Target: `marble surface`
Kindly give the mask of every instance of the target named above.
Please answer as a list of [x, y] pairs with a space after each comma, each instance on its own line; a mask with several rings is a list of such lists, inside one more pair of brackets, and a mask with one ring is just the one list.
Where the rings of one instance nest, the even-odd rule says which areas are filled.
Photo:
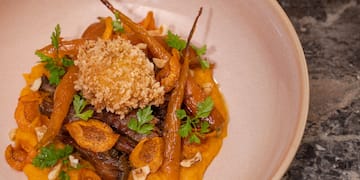
[[337, 179], [360, 180], [360, 0], [278, 0], [290, 18], [299, 36], [301, 42], [303, 46], [308, 66], [310, 82], [310, 106], [307, 124], [302, 142], [294, 160], [282, 180], [303, 179], [319, 179], [332, 180]]

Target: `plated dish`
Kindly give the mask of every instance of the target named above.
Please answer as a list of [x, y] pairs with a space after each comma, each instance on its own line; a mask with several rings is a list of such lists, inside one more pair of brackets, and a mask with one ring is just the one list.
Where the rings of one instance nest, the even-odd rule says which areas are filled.
[[[306, 117], [308, 92], [306, 70], [300, 45], [292, 28], [279, 6], [274, 2], [229, 2], [225, 4], [211, 1], [204, 6], [203, 24], [199, 25], [197, 32], [201, 36], [196, 36], [193, 42], [198, 45], [205, 41], [209, 48], [209, 58], [216, 63], [215, 77], [219, 82], [223, 82], [220, 87], [223, 91], [228, 104], [230, 114], [229, 135], [219, 155], [214, 161], [205, 175], [205, 179], [209, 179], [222, 177], [235, 179], [242, 178], [260, 178], [278, 177], [282, 175], [294, 154], [301, 137]], [[183, 6], [172, 2], [164, 3], [137, 1], [128, 3], [122, 8], [132, 14], [140, 20], [151, 7], [158, 16], [157, 20], [163, 24], [167, 24], [184, 37], [190, 28], [192, 20], [187, 12], [191, 10], [196, 13], [202, 2], [191, 2]], [[74, 17], [84, 20], [85, 24], [72, 27], [67, 33], [64, 27], [63, 34], [79, 33], [83, 29], [100, 13], [105, 14], [109, 13], [96, 8], [100, 4], [84, 3], [87, 5], [81, 6], [75, 2], [69, 2], [66, 7], [75, 7], [66, 10], [73, 12], [71, 16], [67, 13], [55, 14], [43, 19], [49, 26], [40, 29], [51, 29], [58, 23], [65, 27], [67, 23], [75, 25]], [[8, 34], [15, 33], [21, 40], [12, 41], [10, 37], [2, 36], [8, 47], [24, 46], [29, 41], [27, 48], [31, 55], [33, 49], [40, 47], [48, 42], [48, 38], [38, 39], [39, 44], [35, 45], [31, 36], [25, 37], [21, 34], [39, 31], [37, 27], [33, 29], [25, 22], [9, 26]], [[8, 59], [14, 55], [17, 63], [10, 64], [2, 61], [3, 72], [15, 78], [13, 85], [7, 83], [11, 89], [21, 89], [23, 84], [19, 77], [17, 81], [15, 75], [27, 71], [31, 65], [30, 61], [26, 66], [21, 60], [24, 53], [19, 54], [2, 51], [2, 58]], [[23, 12], [40, 12], [48, 10], [43, 6], [32, 5], [32, 9], [26, 10], [26, 4], [9, 3], [7, 7], [12, 8], [18, 8]], [[2, 107], [2, 112], [12, 118], [12, 112], [16, 104], [9, 103], [12, 108]], [[4, 97], [5, 101], [10, 98], [16, 98], [19, 93], [8, 91], [9, 97]], [[11, 175], [3, 171], [0, 175], [4, 177], [15, 178], [22, 175]], [[62, 5], [50, 3], [45, 6], [53, 10]], [[16, 25], [27, 25], [27, 31], [21, 31]], [[5, 132], [2, 147], [9, 143]], [[74, 10], [80, 7], [91, 10], [80, 12]], [[240, 167], [236, 172], [227, 166]], [[54, 18], [58, 18], [65, 22], [53, 22]], [[4, 13], [14, 16], [11, 12], [4, 9]], [[3, 126], [8, 128], [15, 125], [10, 123]], [[10, 21], [4, 20], [5, 24]], [[177, 23], [173, 23], [175, 18]]]
[[65, 40], [61, 35], [61, 26], [57, 23], [51, 35], [51, 43], [35, 51], [40, 60], [32, 67], [31, 72], [23, 74], [26, 84], [20, 94], [14, 115], [17, 127], [10, 131], [9, 136], [13, 143], [7, 146], [4, 152], [6, 161], [14, 170], [23, 171], [28, 179], [58, 179], [62, 180], [73, 179], [105, 179], [109, 180], [126, 179], [142, 180], [147, 179], [202, 179], [206, 169], [220, 150], [223, 138], [226, 137], [227, 113], [225, 102], [213, 78], [213, 65], [204, 58], [207, 49], [205, 45], [198, 47], [190, 43], [202, 12], [200, 8], [186, 41], [170, 30], [156, 26], [153, 12], [149, 11], [142, 21], [136, 23], [106, 0], [100, 1], [113, 13], [114, 17], [98, 17], [98, 21], [89, 25], [78, 39]]

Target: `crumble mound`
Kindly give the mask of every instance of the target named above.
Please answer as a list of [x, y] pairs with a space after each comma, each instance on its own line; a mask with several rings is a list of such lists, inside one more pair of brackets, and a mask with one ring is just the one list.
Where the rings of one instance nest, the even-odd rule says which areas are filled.
[[139, 108], [143, 108], [148, 105], [153, 105], [158, 106], [164, 102], [164, 88], [155, 79], [154, 65], [149, 60], [144, 53], [137, 47], [129, 43], [129, 41], [120, 37], [112, 40], [88, 40], [79, 50], [78, 59], [74, 64], [79, 67], [78, 79], [75, 83], [75, 89], [82, 92], [83, 97], [99, 111], [105, 109], [108, 111], [118, 114], [122, 117], [133, 109]]

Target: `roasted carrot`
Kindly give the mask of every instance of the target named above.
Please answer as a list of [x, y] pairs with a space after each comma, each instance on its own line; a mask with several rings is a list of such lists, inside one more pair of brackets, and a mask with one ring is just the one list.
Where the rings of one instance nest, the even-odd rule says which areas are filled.
[[[66, 41], [62, 41], [62, 39], [59, 43], [58, 56], [60, 57], [64, 57], [62, 56], [66, 55], [73, 57], [76, 57], [78, 53], [78, 49], [85, 41], [85, 39], [73, 39], [75, 40]], [[55, 57], [56, 55], [56, 51], [53, 45], [51, 44], [50, 44], [38, 50], [40, 52], [50, 57]]]
[[152, 11], [149, 11], [146, 16], [139, 24], [142, 26], [147, 30], [154, 30], [156, 29], [155, 24], [154, 16]]
[[[193, 78], [194, 77], [189, 76], [186, 83], [184, 103], [186, 107], [192, 114], [196, 114], [197, 109], [197, 105], [201, 102], [205, 100], [206, 96], [206, 95], [202, 88], [197, 84]], [[218, 129], [222, 127], [224, 122], [224, 118], [219, 111], [218, 111], [216, 107], [214, 107], [210, 114], [210, 115], [207, 119], [209, 123], [214, 130]]]
[[181, 72], [178, 84], [173, 91], [171, 95], [167, 110], [167, 113], [165, 118], [164, 133], [163, 131], [165, 145], [164, 156], [164, 160], [163, 164], [161, 168], [163, 174], [165, 175], [166, 179], [178, 179], [180, 174], [179, 175], [180, 170], [179, 163], [180, 165], [181, 145], [181, 138], [178, 132], [180, 127], [180, 120], [176, 116], [176, 110], [180, 109], [183, 100], [184, 94], [185, 83], [188, 75], [189, 65], [189, 61], [186, 55], [182, 67]]
[[111, 17], [107, 17], [102, 20], [103, 22], [104, 20], [105, 25], [105, 29], [102, 35], [102, 39], [106, 40], [111, 38], [112, 32], [113, 30], [112, 19]]
[[118, 10], [114, 8], [112, 4], [106, 0], [101, 0], [104, 5], [111, 11], [115, 14], [117, 14], [122, 22], [138, 35], [141, 40], [146, 43], [150, 51], [153, 55], [154, 57], [166, 60], [167, 62], [171, 57], [171, 56], [169, 52], [153, 37], [149, 35], [149, 33], [140, 25], [134, 22], [128, 17], [124, 14]]
[[96, 40], [96, 39], [101, 37], [104, 32], [106, 28], [105, 23], [104, 21], [100, 20], [101, 21], [92, 24], [88, 26], [86, 30], [83, 33], [81, 37], [84, 39]]
[[195, 26], [202, 11], [201, 7], [197, 16], [190, 32], [189, 36], [187, 40], [187, 44], [185, 49], [184, 60], [181, 68], [181, 72], [178, 83], [171, 95], [167, 110], [167, 113], [165, 118], [164, 133], [164, 141], [165, 145], [164, 154], [164, 161], [162, 167], [161, 165], [161, 170], [166, 180], [167, 179], [180, 179], [180, 168], [181, 146], [181, 138], [178, 132], [180, 127], [180, 120], [176, 116], [176, 110], [180, 109], [183, 101], [185, 85], [186, 85], [186, 81], [188, 77], [189, 69], [189, 45], [193, 34], [195, 30]]
[[60, 82], [55, 91], [54, 98], [54, 105], [52, 115], [51, 113], [48, 129], [41, 140], [38, 145], [38, 147], [45, 145], [55, 137], [59, 132], [63, 122], [69, 110], [69, 108], [72, 102], [73, 97], [76, 91], [75, 92], [74, 86], [74, 82], [77, 78], [78, 67], [74, 66], [70, 66], [68, 69], [67, 73], [65, 74], [63, 78]]
[[175, 86], [179, 78], [181, 65], [180, 62], [180, 56], [179, 51], [174, 48], [172, 50], [172, 55], [173, 55], [164, 68], [160, 70], [156, 77], [157, 80], [160, 81], [161, 85], [164, 87], [165, 91], [166, 92], [170, 92]]

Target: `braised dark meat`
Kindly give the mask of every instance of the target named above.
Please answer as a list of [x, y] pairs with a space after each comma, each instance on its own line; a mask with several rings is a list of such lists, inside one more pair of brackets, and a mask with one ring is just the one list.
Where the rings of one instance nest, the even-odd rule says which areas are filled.
[[[112, 113], [107, 112], [103, 112], [100, 114], [95, 113], [94, 118], [99, 119], [96, 117], [102, 116], [99, 120], [103, 121], [108, 124], [116, 130], [121, 134], [124, 134], [136, 141], [139, 141], [147, 137], [148, 138], [159, 136], [158, 131], [159, 133], [159, 130], [156, 126], [154, 131], [153, 131], [149, 134], [141, 134], [134, 131], [128, 128], [128, 123], [132, 117], [136, 119], [136, 111], [133, 111], [126, 115], [125, 118], [120, 120], [120, 116], [117, 115]], [[159, 121], [155, 117], [152, 123], [155, 124]]]
[[129, 154], [131, 153], [137, 144], [137, 142], [125, 136], [120, 136], [118, 139], [118, 140], [115, 145], [114, 148], [122, 152]]
[[[110, 126], [118, 133], [122, 135], [128, 136], [131, 140], [138, 142], [143, 139], [147, 137], [148, 138], [159, 136], [160, 132], [159, 128], [155, 126], [154, 130], [149, 134], [141, 134], [134, 131], [128, 128], [128, 123], [132, 117], [136, 119], [136, 111], [133, 111], [126, 115], [124, 119], [120, 119], [120, 116], [110, 112], [103, 111], [99, 113], [95, 111], [92, 106], [88, 106], [83, 110], [85, 111], [89, 109], [93, 109], [94, 110], [94, 114], [93, 113], [92, 119], [96, 119], [104, 122]], [[70, 122], [74, 120], [79, 120], [77, 119], [79, 118], [75, 117], [75, 113], [74, 110], [71, 105], [71, 108], [64, 122], [65, 123]], [[154, 124], [154, 125], [158, 124], [159, 120], [155, 118], [150, 122]]]
[[120, 152], [115, 149], [112, 149], [108, 151], [104, 152], [97, 153], [81, 148], [70, 136], [64, 135], [60, 135], [62, 136], [58, 136], [60, 140], [64, 142], [65, 144], [69, 144], [73, 146], [75, 148], [77, 152], [79, 152], [82, 157], [83, 158], [89, 161], [94, 167], [97, 173], [102, 179], [109, 180], [121, 180], [128, 179], [128, 175], [130, 170], [130, 166], [128, 162], [128, 155]]
[[41, 85], [39, 89], [39, 91], [45, 92], [48, 94], [47, 97], [45, 97], [39, 107], [39, 109], [41, 113], [42, 114], [48, 116], [49, 118], [52, 112], [53, 106], [53, 98], [55, 91], [56, 87], [52, 85], [50, 85], [49, 81], [45, 75], [42, 75], [41, 80]]
[[52, 85], [50, 85], [49, 81], [45, 75], [42, 75], [41, 79], [41, 83], [42, 82], [40, 87], [39, 90], [45, 92], [49, 93], [49, 97], [51, 97], [52, 98], [55, 92], [56, 86]]
[[[120, 119], [120, 116], [110, 112], [105, 111], [99, 112], [95, 112], [93, 106], [87, 105], [84, 110], [85, 111], [90, 109], [94, 110], [93, 119], [97, 119], [102, 121], [106, 123], [114, 129], [118, 133], [129, 138], [128, 142], [122, 146], [121, 143], [126, 141], [120, 141], [118, 144], [119, 149], [126, 147], [128, 149], [124, 152], [128, 152], [131, 146], [133, 149], [133, 141], [137, 142], [146, 137], [150, 138], [151, 137], [161, 136], [160, 130], [162, 126], [160, 119], [164, 119], [166, 112], [166, 105], [162, 105], [159, 107], [154, 108], [154, 112], [155, 118], [150, 122], [156, 125], [154, 129], [150, 134], [140, 134], [128, 128], [128, 123], [131, 118], [136, 118], [136, 109], [127, 115], [124, 119]], [[49, 82], [45, 76], [43, 76], [40, 91], [48, 93], [48, 97], [44, 98], [43, 102], [40, 104], [39, 108], [41, 113], [50, 117], [53, 109], [53, 102], [52, 97], [56, 87], [50, 85]], [[74, 120], [78, 120], [80, 118], [75, 117], [75, 112], [73, 106], [71, 105], [68, 113], [63, 123], [68, 123]]]
[[47, 116], [49, 119], [51, 114], [52, 113], [53, 107], [53, 100], [49, 98], [44, 98], [42, 102], [39, 106], [40, 113]]

